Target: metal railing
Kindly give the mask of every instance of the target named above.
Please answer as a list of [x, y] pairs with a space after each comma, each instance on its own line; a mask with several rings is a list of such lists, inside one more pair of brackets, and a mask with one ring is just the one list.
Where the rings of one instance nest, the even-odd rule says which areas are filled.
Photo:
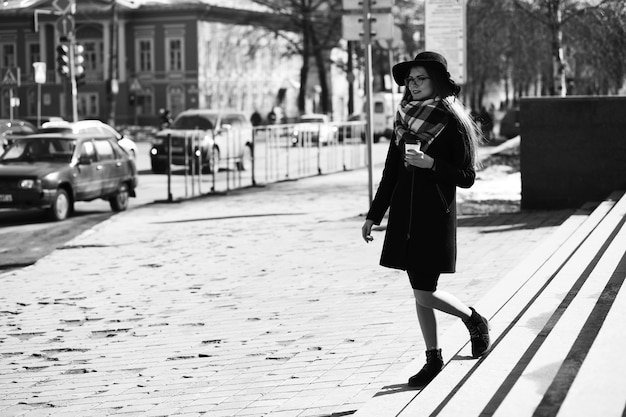
[[[173, 190], [177, 191], [176, 199], [187, 198], [208, 193], [221, 193], [240, 188], [361, 168], [367, 166], [367, 149], [365, 143], [365, 123], [360, 121], [327, 124], [319, 123], [302, 123], [258, 126], [253, 129], [252, 142], [248, 143], [241, 136], [242, 132], [234, 129], [223, 132], [221, 146], [213, 146], [210, 150], [203, 144], [205, 133], [201, 131], [187, 132], [184, 138], [185, 159], [181, 168], [183, 172], [169, 164], [168, 175], [168, 200], [174, 200]], [[172, 154], [172, 138], [168, 136], [168, 161], [173, 162]]]

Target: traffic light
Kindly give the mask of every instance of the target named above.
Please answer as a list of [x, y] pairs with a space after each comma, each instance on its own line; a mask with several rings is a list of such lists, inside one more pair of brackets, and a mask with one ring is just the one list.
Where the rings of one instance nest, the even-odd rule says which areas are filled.
[[76, 44], [74, 47], [74, 77], [78, 86], [85, 85], [85, 70], [84, 65], [85, 61], [84, 56], [84, 46], [80, 44]]
[[56, 48], [57, 52], [57, 70], [60, 75], [64, 77], [70, 77], [70, 68], [69, 45], [61, 44]]
[[131, 106], [135, 106], [136, 104], [136, 94], [134, 92], [130, 92], [128, 97], [129, 99], [129, 105]]

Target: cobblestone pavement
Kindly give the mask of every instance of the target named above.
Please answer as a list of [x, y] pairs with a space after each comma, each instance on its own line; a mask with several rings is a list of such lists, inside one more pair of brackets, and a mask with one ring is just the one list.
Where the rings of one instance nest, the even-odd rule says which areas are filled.
[[[367, 205], [367, 171], [359, 170], [234, 192], [171, 205], [153, 204], [115, 215], [29, 267], [0, 275], [0, 416], [97, 416], [112, 415], [143, 416], [340, 416], [352, 414], [380, 388], [377, 379], [400, 370], [424, 352], [410, 289], [405, 274], [377, 266], [384, 231], [375, 230], [373, 243], [365, 244], [359, 235]], [[466, 215], [460, 216], [458, 274], [442, 276], [440, 285], [471, 305], [570, 215], [570, 211]], [[460, 194], [461, 208], [479, 204], [481, 186], [486, 199], [493, 201], [496, 186], [519, 199], [519, 175], [510, 174], [509, 181], [493, 187], [479, 180], [471, 194]], [[440, 314], [442, 329], [454, 319]]]

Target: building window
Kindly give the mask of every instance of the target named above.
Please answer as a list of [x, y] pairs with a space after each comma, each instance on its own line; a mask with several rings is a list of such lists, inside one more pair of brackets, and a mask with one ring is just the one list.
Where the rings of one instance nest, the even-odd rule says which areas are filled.
[[83, 47], [85, 48], [83, 52], [83, 56], [85, 59], [85, 71], [92, 71], [98, 68], [98, 50], [95, 42], [83, 42]]
[[39, 43], [31, 43], [27, 45], [28, 54], [27, 71], [29, 73], [33, 73], [34, 69], [32, 65], [35, 62], [41, 62], [40, 47]]
[[173, 117], [177, 116], [181, 112], [185, 110], [185, 97], [184, 88], [179, 86], [173, 86], [168, 89], [168, 98], [167, 96], [168, 107], [170, 110]]
[[150, 89], [145, 89], [137, 94], [137, 100], [138, 108], [137, 112], [141, 115], [152, 116], [155, 114], [154, 105], [153, 94]]
[[148, 39], [141, 39], [137, 41], [137, 49], [138, 53], [136, 66], [138, 72], [153, 72], [153, 44], [152, 40]]
[[170, 71], [183, 71], [183, 40], [178, 38], [171, 38], [167, 40], [166, 49], [167, 57], [168, 61], [166, 64], [166, 68]]
[[0, 50], [1, 52], [1, 61], [2, 67], [12, 67], [16, 66], [16, 48], [15, 44], [11, 43], [6, 43], [2, 44]]
[[99, 110], [98, 93], [79, 93], [77, 99], [77, 109], [79, 116], [84, 118], [89, 117], [99, 117]]
[[83, 45], [83, 58], [85, 58], [85, 62], [83, 65], [85, 68], [85, 74], [87, 75], [87, 79], [92, 80], [102, 80], [104, 75], [103, 73], [104, 61], [104, 45], [101, 41], [92, 39], [86, 40], [81, 39], [79, 44]]

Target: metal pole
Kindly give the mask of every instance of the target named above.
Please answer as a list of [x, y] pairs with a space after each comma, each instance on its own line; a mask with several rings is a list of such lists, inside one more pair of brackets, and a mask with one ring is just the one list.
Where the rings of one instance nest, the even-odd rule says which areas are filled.
[[9, 88], [9, 105], [10, 121], [14, 120], [13, 119], [13, 87]]
[[389, 65], [390, 73], [389, 71], [390, 79], [391, 103], [392, 115], [395, 114], [396, 107], [395, 102], [395, 90], [396, 88], [392, 73], [393, 61], [393, 57], [392, 42], [388, 40], [388, 51]]
[[173, 198], [171, 190], [171, 175], [172, 153], [172, 141], [171, 134], [167, 134], [168, 148], [167, 171], [167, 180], [168, 198], [168, 202], [172, 202]]
[[37, 127], [38, 129], [41, 125], [41, 83], [37, 83]]
[[[256, 139], [258, 132], [258, 127], [254, 127], [253, 129], [252, 142], [250, 151], [251, 157], [251, 184], [252, 186], [256, 186], [255, 173], [255, 157], [256, 143]], [[267, 141], [267, 135], [265, 135], [266, 139]]]
[[73, 122], [78, 122], [77, 101], [77, 86], [75, 76], [76, 76], [75, 67], [75, 48], [76, 44], [75, 33], [75, 22], [76, 0], [70, 0], [70, 9], [69, 14], [72, 24], [73, 30], [69, 32], [69, 70], [72, 104], [72, 116]]
[[70, 67], [70, 83], [71, 87], [72, 107], [72, 116], [73, 122], [78, 122], [77, 101], [77, 86], [75, 77], [76, 75], [74, 66], [75, 64], [74, 51], [76, 43], [73, 32], [70, 37], [69, 59], [70, 61], [69, 65]]
[[370, 0], [363, 1], [363, 19], [364, 25], [363, 42], [365, 50], [365, 78], [366, 100], [366, 132], [367, 154], [368, 178], [369, 208], [373, 200], [373, 178], [372, 155], [372, 127], [373, 121], [372, 116], [373, 112], [372, 93], [373, 84], [372, 81], [372, 57], [371, 34], [371, 25]]
[[[119, 25], [116, 0], [113, 0], [111, 5], [112, 19], [112, 27], [110, 51], [111, 51], [110, 64], [110, 83], [111, 87], [110, 96], [110, 106], [109, 123], [111, 126], [115, 126], [116, 111], [116, 104], [119, 85], [118, 76], [118, 27]], [[114, 83], [116, 87], [112, 87]]]

